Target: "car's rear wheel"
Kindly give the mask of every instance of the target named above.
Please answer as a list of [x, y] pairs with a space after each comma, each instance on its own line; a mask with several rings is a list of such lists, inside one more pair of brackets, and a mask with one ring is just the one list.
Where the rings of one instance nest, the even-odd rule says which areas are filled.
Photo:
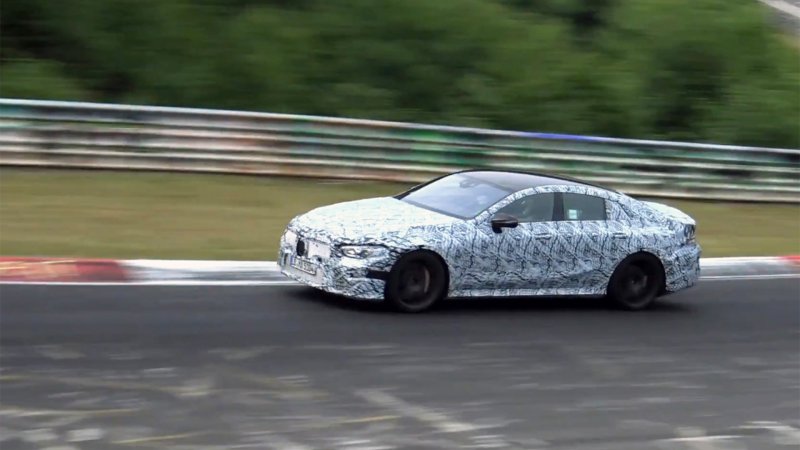
[[385, 289], [385, 299], [392, 308], [402, 312], [415, 313], [424, 311], [429, 309], [446, 295], [447, 287], [447, 270], [437, 256], [428, 251], [414, 251], [403, 256], [395, 263], [389, 274]]
[[608, 297], [618, 306], [628, 310], [640, 310], [648, 308], [658, 297], [664, 284], [664, 274], [661, 264], [655, 256], [645, 253], [638, 253], [628, 257], [620, 263], [610, 279], [608, 287]]

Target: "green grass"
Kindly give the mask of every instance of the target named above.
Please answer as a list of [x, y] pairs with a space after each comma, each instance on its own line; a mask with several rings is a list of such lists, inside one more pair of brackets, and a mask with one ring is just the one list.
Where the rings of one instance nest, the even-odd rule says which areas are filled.
[[[327, 182], [316, 180], [209, 175], [88, 171], [30, 170], [3, 168], [0, 172], [0, 255], [28, 255], [84, 257], [198, 259], [275, 260], [279, 235], [290, 218], [311, 208], [335, 202], [396, 193], [408, 186], [399, 184], [366, 182]], [[698, 220], [698, 238], [704, 249], [704, 256], [746, 256], [800, 254], [800, 207], [791, 205], [765, 205], [661, 200], [687, 212]]]

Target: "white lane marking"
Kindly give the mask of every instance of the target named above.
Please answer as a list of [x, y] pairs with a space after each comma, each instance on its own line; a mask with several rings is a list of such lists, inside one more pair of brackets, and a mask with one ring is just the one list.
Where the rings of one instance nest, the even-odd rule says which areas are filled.
[[687, 448], [698, 450], [718, 450], [714, 444], [714, 440], [727, 439], [727, 436], [707, 436], [705, 430], [698, 427], [679, 427], [675, 429], [675, 432], [679, 437], [666, 440], [672, 442], [679, 442], [685, 444]]
[[223, 286], [254, 285], [297, 285], [298, 283], [292, 280], [283, 280], [277, 279], [279, 280], [162, 280], [156, 280], [138, 281], [134, 284], [147, 285], [174, 285], [178, 286], [183, 285], [219, 285]]
[[181, 397], [204, 397], [209, 395], [214, 386], [214, 381], [207, 379], [195, 379], [193, 380], [189, 380], [180, 387], [178, 395]]
[[291, 440], [283, 436], [268, 432], [266, 433], [258, 433], [259, 437], [258, 439], [259, 443], [269, 448], [277, 450], [310, 450], [313, 448]]
[[784, 264], [787, 258], [783, 256], [745, 256], [743, 257], [708, 257], [700, 258], [700, 263], [701, 267], [710, 267], [721, 266], [736, 265], [744, 263], [764, 263], [769, 264], [773, 263]]
[[54, 441], [58, 439], [58, 435], [54, 433], [52, 429], [46, 428], [41, 428], [39, 429], [30, 429], [22, 431], [22, 440], [29, 443], [35, 444], [50, 441]]
[[85, 355], [77, 351], [58, 345], [42, 345], [34, 347], [35, 350], [44, 357], [55, 360], [60, 360], [79, 359], [85, 357]]
[[747, 280], [759, 280], [782, 279], [792, 279], [796, 278], [800, 279], [800, 273], [792, 273], [788, 274], [768, 274], [736, 275], [707, 276], [701, 276], [700, 281], [712, 281]]
[[381, 444], [375, 445], [372, 440], [368, 439], [348, 439], [350, 440], [345, 440], [338, 443], [337, 447], [349, 450], [392, 450], [397, 448], [391, 445], [383, 445]]
[[249, 359], [258, 358], [273, 351], [274, 347], [260, 346], [249, 346], [238, 349], [234, 348], [216, 348], [208, 350], [208, 353], [226, 360], [233, 361], [247, 360]]
[[103, 430], [98, 428], [86, 428], [84, 429], [80, 429], [70, 430], [67, 435], [67, 442], [79, 442], [100, 440], [105, 434]]
[[508, 443], [504, 440], [502, 436], [496, 435], [480, 435], [472, 438], [472, 441], [476, 443], [472, 447], [479, 448], [504, 448], [508, 447]]
[[135, 260], [120, 260], [122, 264], [140, 266], [150, 268], [164, 268], [176, 270], [196, 269], [203, 270], [219, 270], [219, 268], [228, 268], [239, 269], [244, 268], [252, 270], [277, 270], [278, 266], [277, 261], [250, 261], [244, 260], [240, 261], [230, 260], [165, 260], [143, 259]]
[[[0, 281], [0, 285], [37, 286], [152, 286], [299, 286], [304, 284], [289, 280], [174, 280], [160, 280], [154, 281], [110, 282], [47, 282], [25, 281]], [[743, 280], [762, 281], [780, 279], [800, 279], [800, 273], [796, 274], [767, 274], [708, 276], [701, 277], [699, 281], [728, 281]]]
[[775, 439], [776, 443], [780, 445], [795, 446], [800, 446], [800, 429], [791, 426], [780, 422], [764, 421], [758, 421], [754, 422], [751, 422], [747, 425], [740, 427], [747, 429], [766, 429], [776, 434]]
[[676, 438], [672, 438], [668, 439], [669, 441], [680, 442], [684, 442], [697, 443], [697, 448], [700, 448], [701, 445], [704, 445], [702, 448], [710, 449], [715, 447], [705, 446], [705, 442], [706, 443], [710, 443], [714, 441], [724, 440], [735, 439], [741, 438], [741, 436], [735, 435], [712, 435], [708, 436], [689, 436]]
[[460, 422], [444, 414], [427, 408], [422, 406], [411, 404], [386, 392], [374, 389], [364, 389], [355, 391], [355, 394], [372, 404], [393, 410], [404, 416], [415, 419], [428, 424], [436, 430], [447, 433], [470, 432], [478, 429], [478, 427], [467, 423]]
[[[741, 449], [742, 445], [737, 445], [731, 441], [741, 438], [741, 436], [733, 435], [707, 435], [705, 429], [698, 427], [679, 427], [674, 430], [678, 437], [663, 440], [666, 442], [684, 444], [688, 449], [697, 450], [728, 450]], [[717, 447], [716, 442], [725, 441], [724, 447]]]

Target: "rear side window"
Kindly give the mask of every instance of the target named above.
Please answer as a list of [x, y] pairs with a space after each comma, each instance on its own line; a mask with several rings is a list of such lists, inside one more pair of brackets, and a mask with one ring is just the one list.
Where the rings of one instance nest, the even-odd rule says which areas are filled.
[[568, 221], [589, 221], [606, 220], [606, 210], [605, 199], [597, 197], [586, 195], [570, 193], [562, 193], [563, 205], [563, 220]]

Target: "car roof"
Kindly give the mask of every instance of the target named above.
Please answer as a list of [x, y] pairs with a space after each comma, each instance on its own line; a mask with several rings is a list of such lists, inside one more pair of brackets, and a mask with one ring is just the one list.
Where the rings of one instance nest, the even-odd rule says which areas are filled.
[[484, 169], [473, 169], [455, 173], [465, 174], [469, 176], [501, 187], [509, 191], [515, 192], [526, 189], [544, 186], [557, 185], [566, 185], [590, 187], [604, 190], [612, 192], [617, 192], [612, 189], [606, 187], [588, 183], [577, 179], [549, 174], [508, 170]]

